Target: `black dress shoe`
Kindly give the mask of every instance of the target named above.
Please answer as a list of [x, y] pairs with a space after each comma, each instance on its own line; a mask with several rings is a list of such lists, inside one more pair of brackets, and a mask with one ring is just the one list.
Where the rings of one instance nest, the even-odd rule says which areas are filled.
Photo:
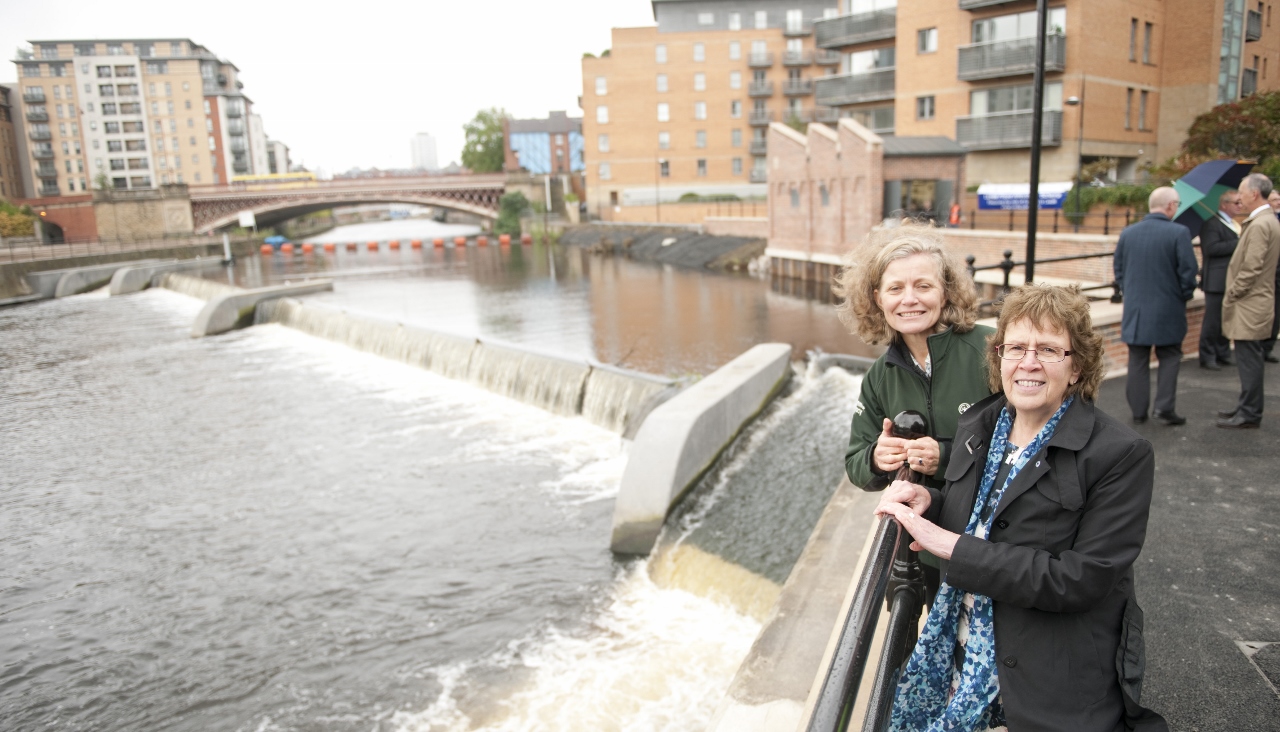
[[1216, 426], [1220, 428], [1233, 429], [1258, 429], [1260, 426], [1260, 422], [1247, 420], [1239, 416], [1235, 416], [1228, 419], [1220, 419], [1216, 422]]
[[1228, 366], [1236, 366], [1236, 361], [1231, 358], [1223, 358], [1218, 361], [1221, 365]]
[[1226, 410], [1222, 411], [1218, 411], [1216, 414], [1218, 418], [1223, 419], [1233, 419], [1236, 415], [1236, 410]]
[[1142, 424], [1147, 421], [1147, 417], [1144, 415], [1140, 416], [1134, 416], [1132, 421], [1136, 424]]
[[1280, 358], [1274, 354], [1268, 354], [1264, 357], [1264, 361], [1268, 363], [1280, 363]]
[[1201, 362], [1200, 367], [1208, 370], [1215, 371], [1221, 371], [1222, 367], [1219, 363], [1215, 362]]
[[1172, 411], [1168, 412], [1156, 411], [1152, 415], [1159, 421], [1167, 425], [1174, 426], [1182, 425], [1186, 423], [1186, 418]]

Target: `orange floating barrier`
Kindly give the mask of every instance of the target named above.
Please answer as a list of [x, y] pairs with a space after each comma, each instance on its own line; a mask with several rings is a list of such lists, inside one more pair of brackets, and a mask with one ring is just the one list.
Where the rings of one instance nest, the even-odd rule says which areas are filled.
[[476, 242], [477, 246], [488, 246], [488, 237], [482, 235], [477, 237]]
[[445, 242], [443, 238], [433, 238], [433, 246], [439, 248], [444, 246]]
[[370, 251], [377, 251], [379, 246], [378, 242], [374, 241], [367, 242], [367, 249]]
[[531, 234], [523, 234], [521, 237], [521, 244], [528, 245], [532, 244], [533, 240]]
[[466, 237], [458, 236], [460, 237], [455, 237], [454, 242], [455, 246], [461, 247], [466, 245]]
[[302, 246], [303, 253], [312, 253], [314, 250], [314, 245], [311, 243], [304, 243]]
[[398, 250], [400, 247], [400, 242], [397, 240], [391, 240], [388, 245], [390, 249], [394, 250]]
[[284, 243], [280, 249], [282, 254], [292, 254], [294, 250], [293, 244], [289, 243]]
[[499, 235], [499, 244], [503, 246], [507, 246], [511, 244], [511, 239], [510, 235], [506, 234]]
[[346, 249], [349, 251], [357, 251], [357, 244], [354, 242], [348, 242], [346, 245]]
[[324, 251], [329, 252], [334, 252], [336, 248], [335, 244], [331, 242], [327, 243], [324, 243], [323, 247]]
[[260, 248], [260, 253], [264, 255], [268, 255], [273, 254], [274, 250], [272, 246], [267, 244], [263, 244]]
[[411, 240], [411, 248], [418, 249], [422, 248], [422, 240]]

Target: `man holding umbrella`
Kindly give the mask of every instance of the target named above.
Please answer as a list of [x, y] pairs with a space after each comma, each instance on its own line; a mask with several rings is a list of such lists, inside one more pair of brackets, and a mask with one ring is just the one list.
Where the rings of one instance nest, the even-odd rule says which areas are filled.
[[1259, 428], [1263, 409], [1264, 354], [1263, 343], [1271, 334], [1276, 298], [1275, 273], [1280, 257], [1280, 223], [1267, 201], [1273, 189], [1272, 182], [1265, 175], [1254, 173], [1245, 177], [1238, 187], [1243, 210], [1252, 212], [1244, 223], [1239, 243], [1228, 267], [1227, 288], [1223, 303], [1223, 334], [1235, 341], [1236, 357], [1241, 383], [1241, 393], [1235, 409], [1219, 413], [1218, 427], [1233, 429]]
[[1232, 255], [1236, 249], [1241, 228], [1232, 218], [1240, 213], [1239, 193], [1230, 189], [1220, 195], [1217, 214], [1203, 223], [1199, 233], [1202, 254], [1201, 287], [1205, 296], [1205, 305], [1199, 347], [1199, 363], [1202, 368], [1220, 370], [1223, 364], [1232, 364], [1230, 352], [1230, 341], [1222, 335], [1222, 304], [1227, 282], [1227, 269]]

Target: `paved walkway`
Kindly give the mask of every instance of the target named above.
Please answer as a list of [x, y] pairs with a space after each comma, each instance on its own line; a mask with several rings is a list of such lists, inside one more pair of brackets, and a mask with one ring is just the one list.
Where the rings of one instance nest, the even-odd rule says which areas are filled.
[[[1272, 684], [1280, 687], [1280, 365], [1266, 365], [1266, 405], [1261, 429], [1240, 431], [1215, 428], [1215, 411], [1234, 407], [1240, 384], [1233, 366], [1218, 372], [1205, 371], [1193, 360], [1182, 363], [1177, 408], [1189, 423], [1175, 428], [1152, 421], [1134, 428], [1153, 442], [1157, 458], [1156, 486], [1146, 544], [1136, 569], [1139, 601], [1145, 611], [1148, 666], [1143, 702], [1165, 715], [1176, 732], [1223, 730], [1280, 730], [1280, 698]], [[1122, 377], [1105, 382], [1098, 400], [1104, 410], [1130, 424]], [[1250, 660], [1240, 648], [1240, 642], [1273, 642]], [[1270, 684], [1260, 668], [1271, 674]]]

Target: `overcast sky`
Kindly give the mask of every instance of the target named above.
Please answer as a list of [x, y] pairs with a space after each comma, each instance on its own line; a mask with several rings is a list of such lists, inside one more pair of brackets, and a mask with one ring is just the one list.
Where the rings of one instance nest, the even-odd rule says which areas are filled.
[[0, 0], [0, 47], [5, 55], [0, 82], [16, 82], [15, 50], [33, 40], [188, 37], [235, 64], [269, 136], [290, 145], [292, 160], [333, 173], [356, 167], [409, 167], [411, 135], [425, 131], [437, 136], [440, 164], [458, 160], [463, 141], [462, 125], [479, 109], [497, 105], [517, 117], [544, 117], [549, 110], [563, 110], [580, 117], [581, 55], [610, 47], [610, 28], [654, 25], [649, 0], [486, 0], [477, 3], [464, 0], [359, 0], [335, 3], [228, 0], [212, 3], [135, 0], [121, 4], [91, 0]]

